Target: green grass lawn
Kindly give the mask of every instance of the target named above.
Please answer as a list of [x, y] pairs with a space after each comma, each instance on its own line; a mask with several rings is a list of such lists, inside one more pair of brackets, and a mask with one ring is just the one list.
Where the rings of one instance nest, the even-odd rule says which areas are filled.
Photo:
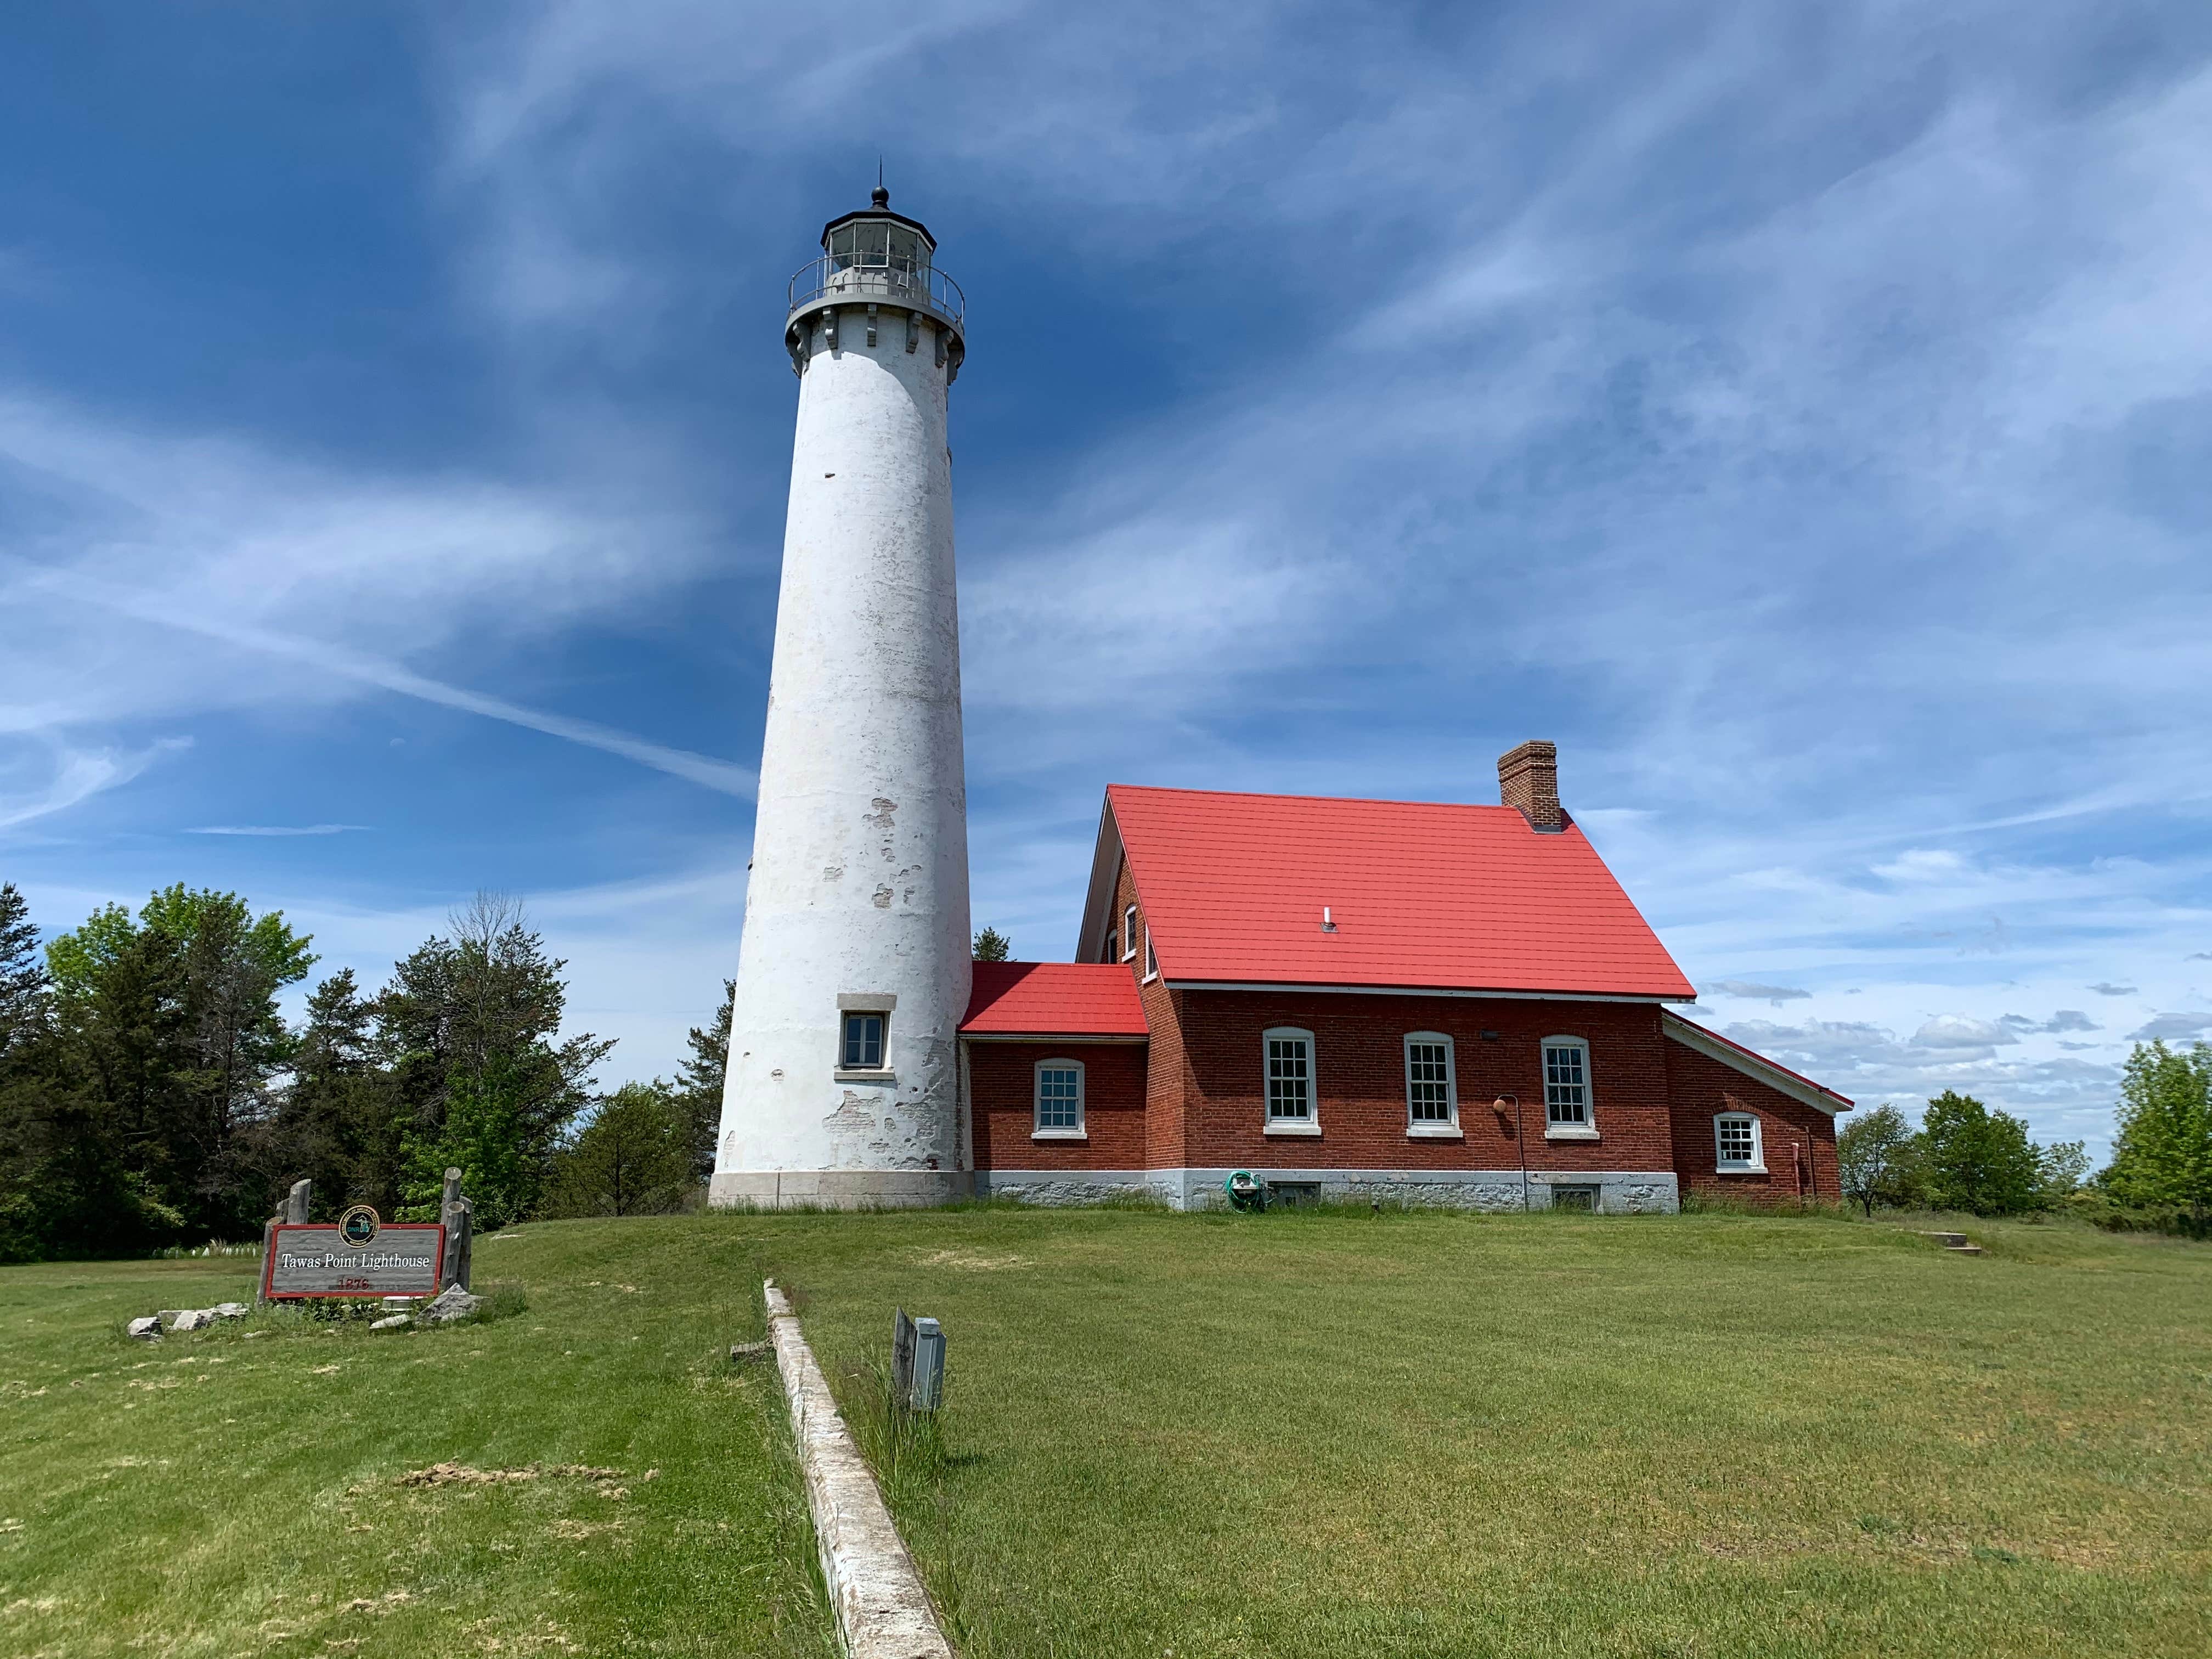
[[[603, 1231], [574, 1227], [532, 1243], [480, 1243], [479, 1289], [510, 1251], [528, 1283], [529, 1310], [493, 1323], [398, 1335], [272, 1316], [148, 1346], [121, 1335], [121, 1321], [155, 1309], [250, 1299], [258, 1261], [83, 1263], [0, 1269], [0, 1655], [87, 1656], [835, 1655], [835, 1641], [811, 1561], [811, 1535], [773, 1370], [732, 1374], [726, 1345], [761, 1328], [746, 1275], [697, 1271], [665, 1226], [666, 1264], [641, 1282], [599, 1270]], [[403, 1486], [401, 1476], [445, 1462], [535, 1478]]]
[[[1474, 1217], [1287, 1213], [1249, 1218], [981, 1209], [906, 1215], [735, 1217], [527, 1225], [479, 1244], [478, 1275], [526, 1285], [530, 1310], [492, 1325], [397, 1338], [283, 1324], [137, 1346], [118, 1334], [131, 1313], [237, 1295], [247, 1275], [202, 1261], [0, 1269], [0, 1652], [70, 1654], [832, 1652], [772, 1370], [731, 1370], [723, 1346], [759, 1330], [754, 1287], [767, 1271], [791, 1287], [814, 1346], [863, 1427], [895, 1301], [946, 1322], [951, 1377], [939, 1444], [903, 1453], [891, 1496], [955, 1642], [969, 1659], [1018, 1655], [2203, 1655], [2212, 1643], [2212, 1249], [2054, 1227], [1969, 1225], [1990, 1255], [1954, 1258], [1895, 1225], [1821, 1218]], [[499, 1486], [400, 1486], [404, 1473], [449, 1460], [483, 1468], [619, 1467], [619, 1481], [555, 1475]]]

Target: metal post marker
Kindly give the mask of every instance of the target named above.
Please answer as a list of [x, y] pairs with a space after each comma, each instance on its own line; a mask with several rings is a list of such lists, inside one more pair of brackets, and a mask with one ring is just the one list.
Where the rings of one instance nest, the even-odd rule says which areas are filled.
[[912, 1363], [912, 1378], [908, 1402], [910, 1409], [920, 1412], [934, 1412], [942, 1405], [945, 1341], [939, 1320], [926, 1316], [915, 1322], [915, 1344]]

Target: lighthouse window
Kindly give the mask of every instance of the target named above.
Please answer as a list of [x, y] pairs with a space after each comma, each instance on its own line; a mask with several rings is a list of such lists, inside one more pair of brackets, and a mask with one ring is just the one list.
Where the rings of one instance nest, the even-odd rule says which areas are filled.
[[851, 1012], [843, 1017], [842, 1068], [848, 1069], [880, 1069], [883, 1065], [885, 1016], [878, 1012]]

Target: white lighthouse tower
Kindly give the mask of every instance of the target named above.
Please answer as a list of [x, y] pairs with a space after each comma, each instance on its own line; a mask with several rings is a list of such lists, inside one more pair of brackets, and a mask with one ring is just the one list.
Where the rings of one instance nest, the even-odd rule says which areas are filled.
[[769, 699], [712, 1204], [866, 1206], [933, 1204], [969, 1192], [956, 1042], [972, 975], [947, 392], [964, 355], [963, 295], [934, 266], [935, 243], [921, 223], [892, 212], [879, 185], [870, 206], [825, 226], [822, 255], [792, 279], [786, 339], [800, 385]]

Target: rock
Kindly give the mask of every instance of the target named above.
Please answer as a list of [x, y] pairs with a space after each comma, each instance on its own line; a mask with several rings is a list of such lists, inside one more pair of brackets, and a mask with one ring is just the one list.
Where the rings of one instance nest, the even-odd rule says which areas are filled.
[[208, 1328], [215, 1322], [215, 1316], [211, 1310], [185, 1310], [179, 1312], [169, 1328], [173, 1334], [184, 1334]]
[[159, 1314], [131, 1320], [126, 1327], [127, 1334], [132, 1338], [145, 1340], [160, 1340], [163, 1334], [161, 1317]]
[[179, 1309], [165, 1309], [158, 1311], [157, 1316], [162, 1321], [165, 1325], [171, 1324], [186, 1310]]
[[441, 1324], [465, 1318], [477, 1312], [483, 1305], [483, 1299], [463, 1289], [457, 1284], [447, 1288], [424, 1309], [422, 1317], [427, 1324]]
[[773, 1353], [773, 1344], [766, 1340], [732, 1344], [730, 1352], [732, 1363], [744, 1363], [750, 1360], [767, 1358]]
[[224, 1319], [240, 1319], [246, 1317], [250, 1310], [246, 1304], [234, 1302], [225, 1302], [209, 1310], [215, 1317]]
[[374, 1322], [368, 1327], [372, 1332], [403, 1329], [410, 1326], [412, 1322], [410, 1315], [400, 1314]]

